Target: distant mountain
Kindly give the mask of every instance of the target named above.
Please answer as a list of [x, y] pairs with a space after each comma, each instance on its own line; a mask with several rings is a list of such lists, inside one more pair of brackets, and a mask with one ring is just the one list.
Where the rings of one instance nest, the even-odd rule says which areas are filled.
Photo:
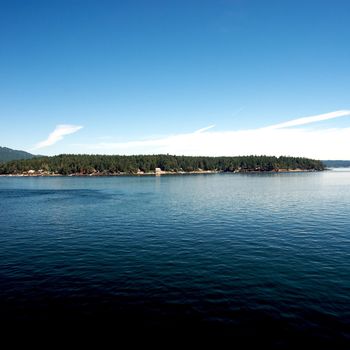
[[325, 167], [334, 168], [339, 168], [346, 167], [350, 167], [350, 160], [323, 160], [322, 162], [327, 166]]
[[34, 157], [36, 156], [34, 155], [24, 151], [19, 150], [15, 150], [5, 147], [0, 147], [0, 162], [5, 162], [13, 160], [30, 159]]

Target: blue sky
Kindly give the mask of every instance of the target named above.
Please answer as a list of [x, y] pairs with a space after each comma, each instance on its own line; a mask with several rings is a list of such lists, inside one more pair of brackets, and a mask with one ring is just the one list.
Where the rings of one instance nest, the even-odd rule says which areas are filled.
[[[236, 0], [196, 1], [83, 1], [34, 1], [0, 0], [0, 145], [18, 149], [32, 150], [39, 154], [78, 153], [106, 153], [157, 152], [159, 148], [127, 148], [128, 143], [149, 140], [163, 140], [175, 135], [189, 135], [199, 129], [213, 125], [205, 134], [235, 132], [242, 130], [253, 130], [299, 118], [350, 109], [350, 28], [349, 24], [350, 2], [345, 0], [263, 1]], [[329, 130], [340, 127], [342, 133], [350, 127], [350, 117], [342, 117], [306, 126], [310, 130]], [[51, 144], [45, 142], [58, 125], [74, 126], [71, 133], [67, 133]], [[223, 144], [214, 154], [236, 154], [237, 150], [230, 144]], [[333, 153], [321, 153], [320, 157], [340, 158], [335, 148]], [[347, 143], [338, 146], [350, 148]], [[255, 154], [260, 149], [257, 143]], [[186, 153], [185, 147], [179, 151]]]

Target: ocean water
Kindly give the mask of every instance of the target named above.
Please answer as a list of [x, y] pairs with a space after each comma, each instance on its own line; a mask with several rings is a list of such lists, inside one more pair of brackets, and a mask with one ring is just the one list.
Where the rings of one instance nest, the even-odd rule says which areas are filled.
[[350, 345], [350, 171], [316, 173], [252, 174], [221, 174], [145, 177], [62, 177], [42, 178], [0, 177], [0, 319], [2, 323], [15, 325], [84, 323], [115, 326], [116, 331], [145, 330], [150, 333], [168, 332], [231, 337], [235, 339], [264, 341], [276, 347], [289, 347], [302, 341], [329, 347], [346, 347]]

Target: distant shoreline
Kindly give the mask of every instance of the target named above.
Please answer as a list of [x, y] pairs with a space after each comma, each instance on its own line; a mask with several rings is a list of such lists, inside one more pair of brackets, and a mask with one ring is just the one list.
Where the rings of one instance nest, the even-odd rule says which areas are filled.
[[66, 175], [55, 173], [32, 173], [4, 174], [0, 174], [0, 177], [107, 177], [130, 176], [139, 177], [146, 176], [156, 176], [154, 177], [173, 175], [190, 175], [213, 174], [262, 174], [266, 173], [268, 174], [279, 173], [320, 172], [325, 170], [305, 169], [285, 169], [263, 170], [253, 170], [243, 169], [245, 170], [227, 171], [203, 170], [183, 172], [185, 171], [162, 171], [155, 173], [156, 172], [138, 173], [128, 173], [124, 172], [116, 173], [101, 173], [97, 172], [84, 174], [85, 173], [75, 173]]

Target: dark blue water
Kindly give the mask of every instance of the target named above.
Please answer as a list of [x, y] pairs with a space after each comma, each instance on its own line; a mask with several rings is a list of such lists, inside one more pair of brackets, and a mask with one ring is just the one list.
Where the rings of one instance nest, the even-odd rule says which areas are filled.
[[323, 172], [323, 173], [263, 174], [251, 175], [231, 174], [148, 177], [110, 177], [0, 178], [0, 294], [1, 322], [23, 324], [65, 322], [85, 322], [114, 325], [124, 330], [170, 331], [229, 336], [239, 339], [261, 339], [279, 348], [304, 340], [314, 344], [347, 346], [350, 341], [350, 172]]

